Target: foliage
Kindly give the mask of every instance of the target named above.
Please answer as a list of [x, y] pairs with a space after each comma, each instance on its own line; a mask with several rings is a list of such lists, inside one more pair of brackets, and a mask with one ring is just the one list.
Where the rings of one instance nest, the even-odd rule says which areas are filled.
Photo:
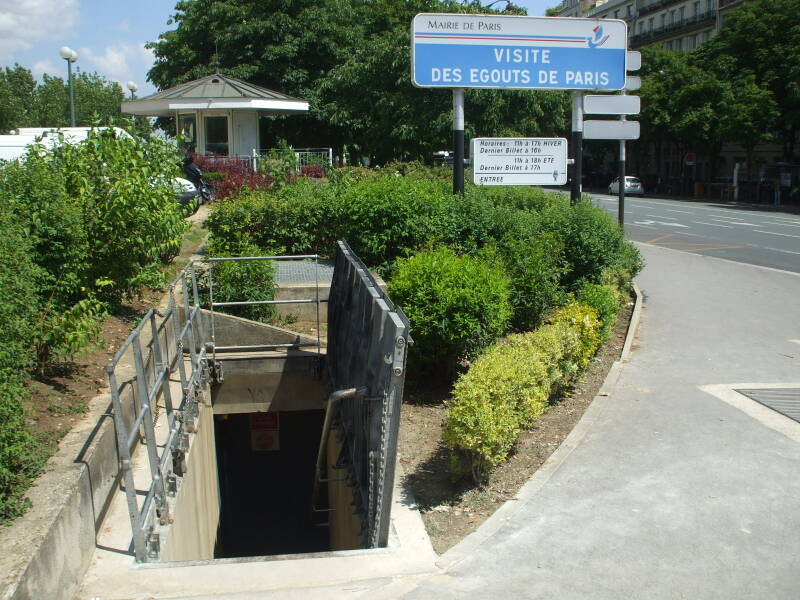
[[21, 496], [44, 461], [38, 441], [30, 430], [24, 408], [27, 392], [24, 385], [24, 375], [34, 362], [33, 346], [30, 342], [36, 329], [36, 322], [41, 302], [38, 293], [38, 283], [42, 273], [32, 260], [32, 248], [23, 223], [6, 212], [0, 212], [0, 273], [0, 320], [4, 324], [0, 329], [0, 524], [21, 514], [27, 506]]
[[514, 329], [521, 331], [533, 330], [540, 325], [546, 312], [565, 301], [565, 294], [560, 284], [567, 267], [564, 257], [564, 242], [553, 233], [544, 233], [536, 237], [520, 238], [510, 235], [506, 236], [501, 242], [500, 251], [505, 269], [511, 280], [511, 300], [514, 311], [512, 322]]
[[578, 369], [585, 368], [601, 344], [601, 338], [600, 329], [602, 325], [596, 310], [587, 304], [573, 301], [551, 313], [548, 319], [548, 323], [553, 324], [565, 323], [576, 330], [579, 335], [579, 347], [573, 357]]
[[300, 169], [300, 176], [305, 177], [319, 179], [325, 177], [325, 170], [323, 166], [318, 164], [312, 164], [308, 165], [303, 165]]
[[[631, 258], [629, 249], [622, 230], [608, 214], [586, 201], [582, 201], [571, 207], [565, 202], [552, 205], [540, 213], [538, 223], [533, 220], [533, 226], [557, 235], [564, 244], [564, 255], [568, 264], [568, 268], [561, 282], [568, 289], [579, 284], [583, 281], [598, 282], [604, 269]], [[635, 276], [639, 271], [634, 271], [635, 265], [624, 265], [631, 268], [631, 276]]]
[[388, 286], [388, 293], [403, 310], [413, 325], [414, 344], [409, 357], [417, 366], [410, 372], [420, 369], [425, 373], [434, 372], [453, 375], [459, 361], [469, 358], [503, 334], [509, 323], [512, 311], [509, 299], [509, 285], [504, 273], [482, 257], [456, 255], [451, 249], [445, 247], [420, 253], [406, 259], [399, 259], [396, 271]]
[[[162, 34], [151, 46], [157, 59], [148, 77], [162, 89], [208, 74], [219, 68], [231, 76], [309, 100], [312, 107], [309, 116], [262, 119], [268, 138], [290, 138], [295, 145], [340, 147], [342, 155], [369, 156], [379, 165], [395, 158], [429, 159], [431, 152], [450, 145], [452, 101], [448, 90], [417, 89], [410, 82], [410, 22], [417, 13], [432, 12], [461, 13], [496, 12], [474, 0], [462, 3], [451, 0], [390, 0], [376, 9], [373, 3], [361, 0], [316, 3], [304, 0], [289, 3], [278, 0], [198, 0], [178, 2], [172, 21], [176, 28]], [[467, 135], [545, 135], [566, 133], [569, 121], [569, 99], [567, 94], [545, 91], [468, 90], [467, 99], [470, 118]]]
[[[213, 301], [218, 302], [257, 301], [270, 301], [275, 299], [274, 264], [271, 260], [251, 260], [249, 261], [231, 261], [211, 262], [201, 285], [205, 305], [211, 301], [210, 292], [213, 292]], [[267, 322], [275, 316], [275, 305], [252, 305], [254, 306], [224, 307], [215, 310], [251, 320]], [[264, 252], [255, 245], [245, 244], [239, 248], [238, 256], [265, 256]], [[230, 257], [231, 253], [219, 251], [212, 246], [209, 250], [210, 257]]]
[[[726, 17], [724, 24], [718, 35], [706, 42], [696, 53], [696, 61], [699, 67], [707, 71], [718, 73], [735, 83], [750, 82], [755, 86], [746, 85], [749, 89], [739, 89], [740, 94], [750, 96], [757, 90], [768, 92], [771, 99], [764, 108], [771, 114], [773, 128], [782, 144], [786, 161], [792, 161], [800, 123], [800, 17], [795, 0], [755, 0], [741, 4]], [[739, 108], [752, 105], [752, 101], [738, 102]], [[748, 108], [747, 112], [758, 120], [759, 116]], [[741, 131], [741, 142], [749, 134], [745, 131]]]
[[194, 154], [192, 160], [203, 170], [205, 175], [214, 174], [210, 179], [214, 180], [215, 199], [222, 199], [238, 195], [242, 190], [269, 189], [273, 182], [272, 178], [260, 172], [254, 172], [249, 162], [236, 158], [209, 156]]
[[[30, 70], [20, 65], [0, 69], [0, 134], [21, 127], [65, 127], [71, 125], [70, 116], [68, 83], [62, 78], [45, 74], [41, 83], [37, 83]], [[77, 126], [89, 126], [100, 123], [106, 125], [112, 124], [122, 126], [129, 121], [121, 114], [121, 103], [124, 99], [123, 91], [119, 84], [94, 73], [79, 72], [73, 73], [73, 91]], [[136, 119], [135, 124], [136, 130], [145, 135], [152, 129], [145, 119]]]
[[111, 131], [91, 132], [87, 140], [79, 144], [60, 143], [54, 151], [33, 145], [23, 160], [11, 162], [0, 168], [0, 191], [5, 201], [5, 212], [22, 224], [32, 251], [32, 258], [40, 269], [36, 281], [39, 314], [36, 329], [28, 339], [35, 345], [41, 368], [53, 357], [71, 356], [90, 343], [97, 330], [97, 321], [104, 309], [103, 303], [118, 303], [123, 297], [137, 294], [141, 285], [161, 285], [163, 277], [159, 269], [161, 262], [177, 253], [186, 224], [175, 200], [170, 180], [176, 173], [177, 155], [172, 147], [158, 139], [118, 139]]
[[578, 290], [577, 299], [581, 302], [591, 307], [596, 311], [601, 323], [600, 332], [599, 330], [601, 340], [604, 341], [608, 339], [616, 323], [621, 307], [622, 298], [617, 288], [612, 285], [602, 285], [590, 283], [586, 283]]
[[442, 441], [451, 449], [454, 471], [470, 471], [476, 482], [482, 482], [490, 469], [504, 460], [513, 447], [520, 433], [547, 410], [553, 393], [568, 383], [586, 362], [584, 356], [587, 348], [597, 349], [599, 323], [592, 308], [574, 303], [555, 322], [528, 333], [510, 335], [480, 355], [457, 381], [447, 405]]
[[258, 166], [259, 172], [265, 175], [273, 181], [273, 185], [284, 185], [294, 180], [298, 161], [293, 149], [288, 144], [285, 140], [279, 140], [276, 148], [269, 149], [266, 155], [259, 160]]

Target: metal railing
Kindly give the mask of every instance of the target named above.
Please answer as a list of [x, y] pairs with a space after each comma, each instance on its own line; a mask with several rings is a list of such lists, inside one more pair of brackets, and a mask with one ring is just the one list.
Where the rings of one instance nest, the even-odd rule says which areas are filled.
[[[234, 352], [265, 351], [283, 349], [299, 349], [305, 347], [316, 347], [319, 353], [321, 348], [320, 325], [320, 304], [327, 302], [327, 299], [321, 299], [319, 292], [319, 255], [268, 256], [252, 257], [222, 257], [206, 259], [209, 270], [208, 276], [209, 284], [209, 304], [211, 311], [211, 346], [215, 358], [217, 352]], [[266, 261], [291, 260], [313, 260], [315, 277], [315, 297], [306, 299], [274, 300], [214, 301], [213, 288], [214, 273], [213, 268], [215, 263], [250, 261]], [[290, 344], [234, 345], [216, 346], [215, 308], [269, 305], [300, 304], [307, 304], [313, 302], [316, 306], [316, 343], [310, 342], [298, 342]]]
[[[296, 349], [311, 346], [321, 350], [319, 304], [328, 301], [319, 297], [318, 255], [210, 258], [203, 263], [192, 260], [168, 287], [168, 305], [163, 314], [151, 308], [118, 350], [106, 368], [110, 386], [121, 476], [131, 524], [134, 552], [137, 562], [157, 561], [160, 553], [159, 527], [172, 523], [172, 502], [179, 488], [180, 479], [186, 472], [186, 453], [189, 448], [189, 436], [197, 430], [198, 402], [211, 378], [221, 381], [221, 365], [216, 360], [216, 352], [253, 352]], [[316, 293], [314, 298], [290, 300], [214, 302], [214, 264], [230, 261], [276, 260], [303, 260], [315, 260]], [[234, 345], [216, 346], [215, 308], [269, 304], [299, 304], [316, 302], [317, 341], [288, 344]], [[147, 455], [144, 467], [134, 471], [134, 453], [140, 441], [145, 446]], [[202, 291], [208, 294], [210, 342], [204, 329]], [[135, 475], [144, 494], [140, 496]], [[179, 383], [179, 398], [174, 397]]]
[[[190, 263], [169, 287], [169, 304], [163, 315], [151, 308], [118, 350], [106, 368], [109, 379], [121, 472], [132, 530], [134, 551], [137, 562], [144, 562], [158, 557], [160, 549], [158, 526], [170, 524], [172, 518], [169, 499], [177, 493], [177, 479], [186, 472], [185, 453], [188, 448], [188, 435], [195, 431], [198, 399], [208, 379], [207, 349], [203, 346], [197, 351], [196, 342], [204, 339], [202, 327], [197, 281], [194, 266]], [[140, 505], [133, 469], [133, 457], [136, 444], [141, 441], [146, 446], [148, 475], [147, 491]], [[134, 373], [121, 383], [117, 375], [123, 358], [129, 358], [132, 352]], [[180, 382], [181, 396], [175, 404], [170, 385], [176, 375]], [[181, 293], [183, 308], [181, 312], [176, 297], [176, 289]], [[184, 348], [189, 348], [189, 371], [185, 363]], [[156, 425], [161, 424], [162, 439], [157, 439]], [[160, 411], [159, 400], [163, 401], [164, 413]], [[131, 402], [123, 402], [123, 397], [130, 398]]]

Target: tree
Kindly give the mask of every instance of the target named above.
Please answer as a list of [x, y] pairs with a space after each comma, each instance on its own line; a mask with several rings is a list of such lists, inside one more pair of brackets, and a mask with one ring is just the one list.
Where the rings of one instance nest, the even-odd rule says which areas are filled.
[[719, 34], [697, 50], [697, 64], [707, 69], [716, 69], [721, 62], [730, 61], [726, 68], [730, 72], [735, 72], [741, 81], [750, 81], [760, 89], [769, 91], [774, 102], [774, 129], [783, 147], [784, 161], [791, 162], [794, 158], [795, 146], [800, 128], [800, 15], [796, 0], [755, 0], [742, 4], [730, 14]]
[[[76, 126], [90, 126], [94, 124], [121, 124], [123, 120], [121, 112], [121, 103], [125, 96], [119, 84], [111, 81], [95, 73], [87, 73], [78, 71], [73, 76]], [[37, 88], [34, 95], [31, 126], [45, 126], [63, 127], [70, 126], [68, 85], [62, 78], [45, 74], [42, 83]]]
[[[219, 68], [229, 75], [310, 100], [311, 115], [291, 118], [272, 118], [262, 121], [272, 138], [286, 138], [296, 145], [354, 146], [360, 153], [374, 156], [380, 162], [395, 158], [423, 158], [435, 149], [450, 146], [452, 101], [448, 90], [415, 89], [410, 80], [410, 24], [415, 14], [423, 12], [483, 13], [487, 9], [474, 0], [463, 4], [450, 0], [387, 0], [377, 9], [365, 0], [341, 0], [337, 2], [315, 3], [305, 0], [290, 2], [283, 0], [185, 0], [178, 3], [173, 20], [177, 28], [164, 34], [152, 45], [157, 60], [148, 77], [161, 89], [208, 74]], [[532, 134], [565, 133], [568, 123], [566, 94], [485, 90], [470, 90], [467, 96], [469, 134], [494, 135], [509, 132]]]
[[32, 105], [36, 87], [36, 83], [30, 71], [16, 63], [13, 68], [7, 67], [0, 71], [0, 132], [6, 133], [15, 128], [28, 125], [32, 119], [28, 109]]

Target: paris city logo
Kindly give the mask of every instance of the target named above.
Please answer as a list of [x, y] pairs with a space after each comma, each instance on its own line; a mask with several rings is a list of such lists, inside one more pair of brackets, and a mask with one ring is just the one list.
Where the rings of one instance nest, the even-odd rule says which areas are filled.
[[609, 39], [609, 35], [604, 36], [602, 27], [603, 26], [599, 25], [593, 29], [594, 36], [587, 38], [588, 47], [593, 48], [601, 46]]

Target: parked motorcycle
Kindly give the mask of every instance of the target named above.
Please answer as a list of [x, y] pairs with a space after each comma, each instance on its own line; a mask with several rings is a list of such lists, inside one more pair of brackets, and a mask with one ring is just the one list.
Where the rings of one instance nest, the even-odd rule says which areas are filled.
[[182, 163], [181, 168], [187, 179], [193, 184], [199, 193], [199, 204], [209, 203], [214, 200], [214, 189], [203, 177], [203, 170], [194, 162], [191, 152], [185, 151]]

